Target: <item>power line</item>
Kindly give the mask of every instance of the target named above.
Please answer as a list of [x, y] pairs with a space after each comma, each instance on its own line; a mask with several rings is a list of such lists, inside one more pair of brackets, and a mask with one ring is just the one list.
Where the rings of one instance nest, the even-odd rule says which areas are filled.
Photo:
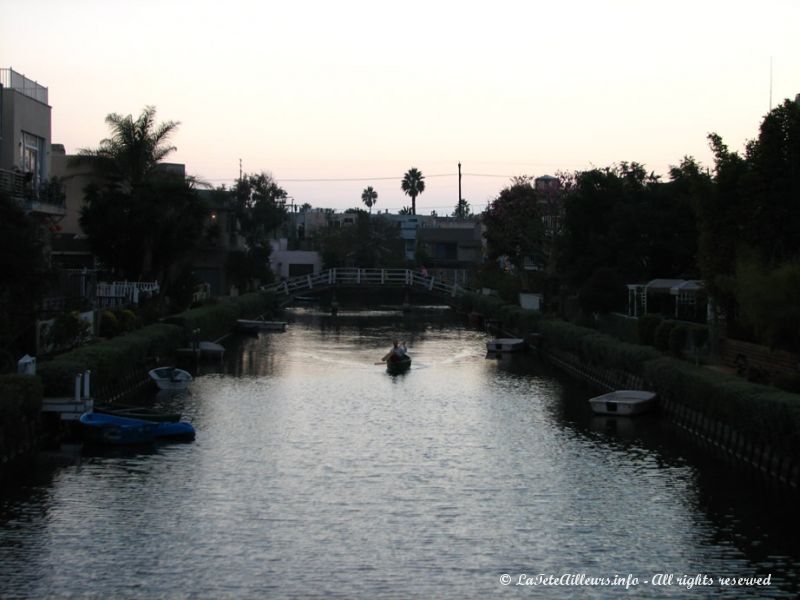
[[[390, 177], [358, 177], [336, 178], [288, 178], [274, 177], [275, 181], [291, 183], [299, 183], [350, 182], [402, 180], [402, 177], [394, 176]], [[513, 175], [497, 174], [487, 174], [463, 173], [462, 176], [496, 178], [503, 178], [510, 179], [514, 177]], [[459, 173], [445, 173], [441, 174], [436, 174], [424, 175], [425, 179], [433, 178], [452, 177], [457, 177]], [[235, 181], [235, 178], [205, 178], [206, 181]]]

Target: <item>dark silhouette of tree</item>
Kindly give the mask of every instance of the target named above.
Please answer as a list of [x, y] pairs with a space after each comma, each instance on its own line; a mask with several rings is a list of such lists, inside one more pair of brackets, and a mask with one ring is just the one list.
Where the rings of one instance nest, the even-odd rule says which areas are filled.
[[89, 239], [91, 249], [113, 276], [133, 280], [159, 280], [167, 290], [180, 271], [185, 270], [201, 239], [208, 208], [197, 196], [194, 180], [158, 168], [159, 163], [176, 148], [166, 142], [179, 123], [170, 121], [158, 125], [155, 120], [155, 108], [147, 106], [138, 118], [112, 113], [105, 119], [111, 130], [111, 137], [102, 140], [98, 149], [81, 151], [75, 161], [91, 163], [94, 171], [104, 183], [91, 185], [85, 190], [86, 203], [81, 212], [80, 222]]
[[369, 212], [371, 213], [371, 207], [377, 203], [378, 193], [374, 190], [372, 186], [368, 186], [368, 187], [364, 189], [361, 195], [361, 199], [364, 204], [369, 208]]
[[473, 214], [470, 206], [466, 199], [460, 198], [452, 214], [452, 217], [463, 219], [470, 218]]
[[401, 188], [406, 195], [410, 196], [412, 201], [411, 214], [416, 214], [416, 199], [418, 195], [425, 191], [424, 175], [417, 169], [413, 167], [405, 173], [401, 183]]
[[0, 372], [16, 366], [14, 361], [25, 353], [35, 354], [33, 327], [37, 306], [47, 284], [48, 269], [43, 252], [43, 245], [37, 233], [37, 226], [13, 198], [0, 190]]
[[132, 115], [122, 116], [116, 113], [109, 114], [105, 120], [111, 131], [111, 137], [103, 139], [97, 149], [81, 149], [74, 162], [90, 162], [109, 178], [131, 188], [143, 183], [153, 172], [157, 165], [177, 148], [167, 142], [179, 125], [178, 121], [169, 121], [157, 124], [155, 120], [156, 110], [154, 106], [147, 106], [135, 121]]
[[238, 224], [239, 231], [246, 243], [247, 249], [230, 255], [226, 269], [229, 275], [240, 289], [247, 289], [256, 280], [263, 284], [273, 280], [268, 259], [271, 253], [270, 240], [274, 237], [274, 233], [288, 218], [285, 203], [288, 193], [277, 184], [270, 174], [263, 172], [258, 174], [246, 174], [238, 180], [232, 190], [235, 217]]
[[536, 192], [529, 180], [513, 180], [511, 185], [503, 189], [495, 200], [491, 202], [483, 214], [483, 220], [485, 227], [484, 237], [486, 238], [489, 257], [495, 259], [505, 255], [514, 267], [522, 271], [526, 259], [532, 260], [534, 265], [542, 262], [542, 245], [544, 237], [544, 229], [541, 215], [538, 209]]

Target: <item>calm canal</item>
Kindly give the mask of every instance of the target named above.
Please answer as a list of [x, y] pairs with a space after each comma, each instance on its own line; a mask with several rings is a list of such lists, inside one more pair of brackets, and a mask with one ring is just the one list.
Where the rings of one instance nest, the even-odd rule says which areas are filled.
[[[618, 420], [591, 417], [587, 401], [591, 391], [547, 369], [533, 358], [497, 361], [485, 358], [486, 333], [465, 327], [444, 309], [428, 309], [408, 318], [390, 310], [345, 313], [334, 319], [310, 309], [296, 309], [288, 332], [245, 339], [229, 355], [223, 372], [197, 377], [188, 396], [160, 402], [183, 411], [199, 432], [195, 443], [159, 446], [148, 452], [81, 452], [51, 455], [27, 481], [0, 493], [0, 596], [4, 598], [439, 598], [796, 597], [800, 587], [797, 507], [759, 482], [697, 452], [680, 432], [659, 418]], [[375, 364], [394, 336], [407, 340], [414, 363], [409, 373], [393, 377]], [[719, 584], [718, 577], [769, 577], [769, 586]], [[631, 586], [607, 587], [589, 579], [618, 577]], [[571, 585], [516, 585], [541, 581], [539, 574]], [[704, 588], [702, 575], [715, 583]]]

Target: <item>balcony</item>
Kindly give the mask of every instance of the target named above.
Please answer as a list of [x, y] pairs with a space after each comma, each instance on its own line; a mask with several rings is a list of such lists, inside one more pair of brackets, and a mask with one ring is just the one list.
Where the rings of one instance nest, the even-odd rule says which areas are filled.
[[52, 216], [66, 216], [65, 194], [60, 183], [55, 179], [37, 184], [32, 174], [15, 171], [0, 169], [0, 193], [6, 193], [12, 198], [17, 200], [27, 213], [42, 214]]
[[2, 68], [0, 71], [0, 85], [6, 88], [15, 90], [28, 97], [48, 105], [48, 88], [43, 86], [19, 73], [10, 68]]

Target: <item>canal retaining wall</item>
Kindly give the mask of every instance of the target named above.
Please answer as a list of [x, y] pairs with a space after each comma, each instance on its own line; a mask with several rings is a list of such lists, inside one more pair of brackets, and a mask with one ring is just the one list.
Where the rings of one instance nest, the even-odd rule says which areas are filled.
[[42, 416], [41, 412], [43, 392], [40, 380], [36, 376], [11, 374], [0, 376], [0, 481], [15, 471], [17, 466], [38, 447], [42, 436]]
[[800, 489], [800, 395], [784, 392], [775, 388], [749, 382], [738, 377], [669, 357], [648, 346], [626, 343], [591, 329], [556, 320], [544, 319], [541, 314], [506, 305], [496, 298], [486, 299], [474, 296], [462, 299], [462, 310], [480, 312], [483, 317], [500, 320], [502, 328], [524, 338], [534, 337], [542, 358], [571, 375], [604, 390], [619, 389], [650, 389], [659, 395], [661, 412], [705, 447], [727, 457], [735, 464], [753, 470], [795, 490]]

